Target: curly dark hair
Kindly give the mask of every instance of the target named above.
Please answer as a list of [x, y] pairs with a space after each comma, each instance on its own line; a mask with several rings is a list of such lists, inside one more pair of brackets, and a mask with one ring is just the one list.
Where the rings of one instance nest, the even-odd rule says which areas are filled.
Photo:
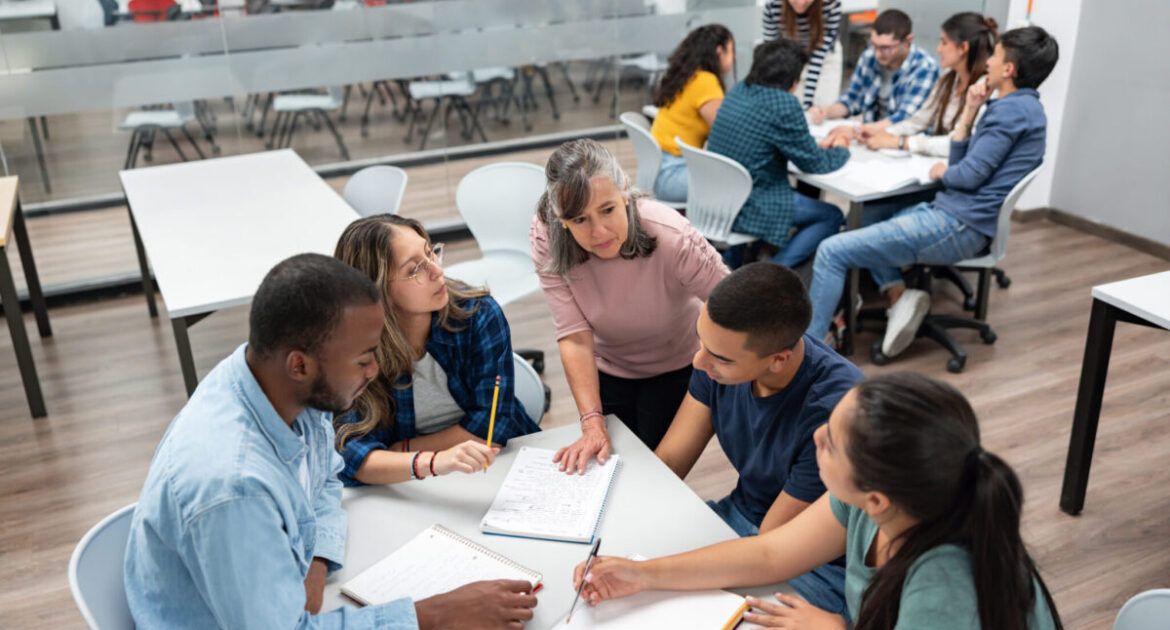
[[697, 28], [690, 32], [671, 54], [667, 68], [655, 91], [654, 104], [659, 107], [665, 107], [671, 103], [697, 71], [705, 70], [715, 75], [724, 89], [719, 57], [718, 46], [733, 45], [734, 38], [730, 30], [725, 26], [718, 24], [709, 24]]

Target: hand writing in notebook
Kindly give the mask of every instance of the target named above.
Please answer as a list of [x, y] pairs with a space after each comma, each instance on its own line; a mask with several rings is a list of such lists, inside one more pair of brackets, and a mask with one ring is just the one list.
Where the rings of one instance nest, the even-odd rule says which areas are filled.
[[579, 588], [584, 580], [583, 599], [592, 607], [605, 600], [630, 596], [649, 588], [649, 576], [647, 575], [645, 563], [617, 557], [599, 556], [593, 562], [587, 575], [585, 571], [586, 563], [582, 562], [574, 570], [574, 588]]
[[415, 606], [420, 630], [447, 628], [513, 629], [522, 627], [525, 622], [533, 618], [533, 609], [538, 603], [531, 584], [523, 580], [496, 580], [471, 583], [451, 591], [416, 602]]

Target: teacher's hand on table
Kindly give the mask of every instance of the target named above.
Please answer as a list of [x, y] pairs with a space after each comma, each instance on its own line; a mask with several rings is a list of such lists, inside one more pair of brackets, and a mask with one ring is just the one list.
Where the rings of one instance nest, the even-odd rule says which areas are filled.
[[574, 588], [580, 588], [583, 579], [586, 585], [582, 591], [582, 597], [591, 607], [602, 601], [629, 596], [645, 590], [647, 586], [645, 563], [621, 558], [599, 556], [595, 558], [588, 574], [584, 574], [586, 562], [582, 562], [575, 568], [573, 578]]
[[499, 451], [498, 447], [488, 447], [484, 444], [475, 440], [468, 440], [453, 447], [440, 451], [434, 455], [435, 459], [434, 471], [438, 475], [445, 475], [452, 472], [470, 473], [480, 471], [493, 463]]
[[807, 630], [845, 630], [847, 626], [842, 616], [817, 608], [799, 597], [776, 593], [777, 602], [748, 597], [747, 601], [751, 608], [744, 616], [744, 620], [767, 628], [775, 628]]
[[523, 628], [525, 622], [533, 618], [533, 609], [537, 604], [537, 599], [529, 582], [521, 580], [496, 580], [471, 583], [457, 589], [416, 602], [416, 613], [420, 630], [448, 628], [471, 628], [489, 630]]
[[609, 458], [611, 451], [611, 446], [608, 434], [605, 428], [604, 419], [600, 417], [587, 418], [581, 425], [582, 435], [572, 444], [558, 450], [554, 456], [553, 461], [560, 464], [560, 470], [570, 473], [584, 474], [590, 459], [596, 457], [600, 464], [604, 464]]

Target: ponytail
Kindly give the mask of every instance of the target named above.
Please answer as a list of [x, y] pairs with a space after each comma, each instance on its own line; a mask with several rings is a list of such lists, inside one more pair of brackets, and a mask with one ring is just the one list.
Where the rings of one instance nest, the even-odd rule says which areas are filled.
[[1063, 629], [1055, 604], [1019, 534], [1024, 491], [1014, 471], [1001, 458], [980, 448], [977, 418], [966, 399], [951, 385], [920, 375], [900, 372], [866, 380], [856, 387], [856, 411], [850, 425], [845, 451], [853, 469], [854, 482], [860, 490], [882, 492], [899, 509], [918, 521], [889, 543], [898, 551], [877, 571], [862, 596], [855, 630], [892, 630], [897, 624], [903, 586], [913, 564], [930, 550], [948, 543], [969, 549], [981, 627], [985, 630], [1027, 630], [1036, 602], [1035, 583], [1043, 594], [1057, 630]]
[[[968, 87], [975, 82], [986, 73], [987, 60], [992, 56], [997, 39], [998, 25], [995, 19], [973, 12], [961, 12], [950, 17], [942, 25], [942, 30], [948, 38], [957, 44], [968, 43], [967, 57], [965, 61], [969, 79]], [[933, 123], [933, 133], [940, 135], [950, 132], [963, 113], [966, 105], [965, 95], [959, 95], [959, 106], [950, 121], [945, 121], [945, 111], [954, 94], [958, 81], [958, 74], [952, 70], [940, 78], [935, 103], [936, 110]]]

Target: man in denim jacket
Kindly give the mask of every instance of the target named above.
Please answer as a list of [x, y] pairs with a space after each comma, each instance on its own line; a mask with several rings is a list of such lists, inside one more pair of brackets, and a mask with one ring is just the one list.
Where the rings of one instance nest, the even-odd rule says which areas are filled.
[[250, 312], [250, 340], [212, 370], [168, 428], [156, 452], [133, 518], [125, 559], [125, 584], [130, 610], [139, 628], [424, 628], [460, 625], [473, 618], [489, 628], [529, 619], [536, 600], [527, 581], [480, 582], [417, 603], [406, 599], [360, 609], [341, 609], [319, 615], [326, 573], [339, 568], [344, 558], [346, 517], [340, 505], [342, 460], [333, 447], [332, 414], [347, 409], [379, 370], [373, 355], [384, 324], [378, 290], [368, 278], [333, 258], [305, 253], [283, 261], [269, 272], [255, 295]]

